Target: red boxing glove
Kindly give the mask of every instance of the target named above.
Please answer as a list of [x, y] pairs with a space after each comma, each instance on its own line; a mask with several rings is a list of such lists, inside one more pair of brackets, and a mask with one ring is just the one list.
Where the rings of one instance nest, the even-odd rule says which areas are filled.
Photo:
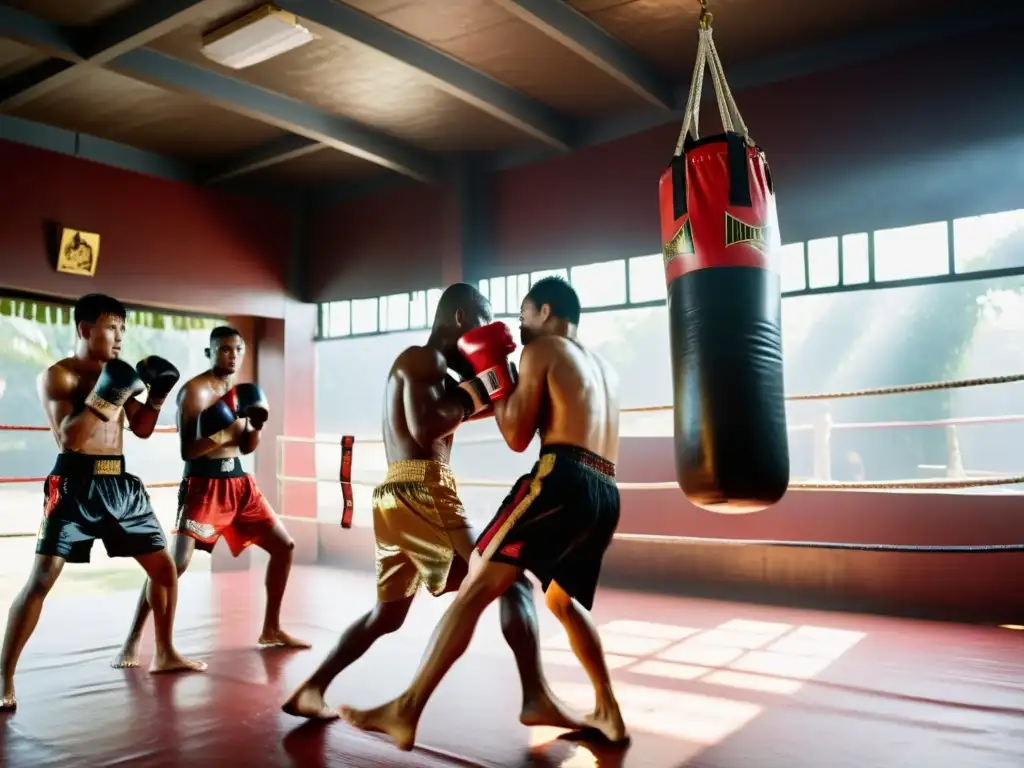
[[476, 374], [475, 378], [462, 382], [458, 387], [466, 409], [466, 418], [486, 409], [493, 403], [507, 397], [515, 386], [507, 356], [516, 350], [516, 344], [506, 323], [498, 321], [465, 333], [457, 343], [458, 350], [466, 359]]

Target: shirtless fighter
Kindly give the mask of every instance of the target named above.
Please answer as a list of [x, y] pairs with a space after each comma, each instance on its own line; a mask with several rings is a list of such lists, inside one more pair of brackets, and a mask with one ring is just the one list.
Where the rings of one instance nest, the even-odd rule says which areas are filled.
[[529, 569], [543, 584], [549, 609], [562, 621], [574, 652], [591, 679], [596, 693], [596, 710], [584, 722], [614, 743], [629, 738], [611, 684], [598, 633], [589, 617], [603, 557], [619, 521], [620, 500], [613, 470], [618, 451], [618, 381], [609, 364], [578, 341], [576, 331], [580, 316], [580, 300], [568, 283], [558, 277], [538, 280], [522, 303], [520, 320], [523, 346], [518, 381], [513, 392], [501, 399], [491, 394], [498, 427], [510, 448], [523, 452], [539, 429], [542, 443], [540, 456], [531, 473], [519, 479], [474, 547], [469, 575], [440, 624], [414, 683], [397, 699], [371, 710], [342, 709], [342, 715], [359, 728], [389, 734], [401, 750], [413, 748], [419, 718], [431, 694], [455, 661], [465, 652], [482, 611]]
[[[250, 454], [259, 446], [261, 431], [270, 413], [262, 391], [256, 384], [236, 384], [236, 375], [246, 352], [245, 342], [238, 330], [223, 325], [212, 330], [206, 355], [211, 361], [211, 368], [187, 381], [178, 394], [178, 427], [184, 474], [179, 491], [179, 507], [173, 549], [178, 576], [186, 571], [195, 548], [210, 552], [222, 535], [235, 557], [253, 543], [270, 553], [266, 577], [267, 604], [259, 645], [307, 648], [311, 645], [284, 632], [280, 625], [280, 610], [293, 558], [294, 543], [250, 475], [243, 472], [238, 454]], [[136, 667], [139, 663], [139, 644], [151, 604], [144, 589], [127, 640], [110, 665], [116, 668]]]
[[[282, 707], [287, 714], [328, 720], [339, 716], [324, 703], [324, 693], [334, 678], [370, 648], [378, 638], [401, 628], [420, 584], [435, 596], [458, 589], [465, 576], [474, 540], [449, 464], [454, 432], [467, 417], [491, 415], [485, 408], [476, 408], [471, 393], [484, 386], [459, 352], [457, 345], [468, 340], [495, 359], [502, 360], [516, 347], [510, 338], [494, 334], [490, 304], [473, 286], [461, 283], [450, 286], [439, 299], [432, 330], [425, 345], [407, 348], [394, 362], [386, 385], [382, 433], [388, 465], [387, 476], [373, 493], [373, 516], [377, 550], [377, 605], [345, 631], [330, 655]], [[516, 659], [523, 690], [522, 723], [574, 729], [581, 726], [555, 700], [542, 675], [536, 617], [530, 581], [513, 573], [500, 592], [502, 632]], [[446, 373], [449, 368], [468, 379], [461, 385]]]
[[[180, 376], [173, 364], [153, 355], [132, 366], [118, 358], [125, 329], [126, 310], [116, 299], [100, 294], [86, 294], [75, 304], [74, 317], [78, 337], [75, 354], [54, 364], [39, 377], [38, 389], [49, 425], [61, 452], [45, 484], [43, 517], [37, 540], [35, 563], [25, 586], [11, 606], [0, 661], [2, 676], [0, 711], [16, 708], [14, 676], [18, 658], [37, 624], [45, 598], [66, 562], [88, 563], [94, 539], [101, 539], [110, 557], [134, 557], [148, 574], [149, 596], [156, 614], [156, 652], [149, 671], [203, 670], [206, 664], [181, 657], [171, 642], [177, 587], [174, 564], [166, 548], [165, 537], [140, 478], [126, 473], [122, 447], [124, 425], [143, 440], [153, 433], [162, 403]], [[135, 398], [149, 390], [144, 406]]]

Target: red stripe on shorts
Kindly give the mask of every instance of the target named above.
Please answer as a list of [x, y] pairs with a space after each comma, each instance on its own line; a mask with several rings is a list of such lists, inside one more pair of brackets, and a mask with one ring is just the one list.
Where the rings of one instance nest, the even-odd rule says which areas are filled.
[[478, 540], [477, 548], [481, 553], [487, 548], [502, 526], [527, 495], [533, 478], [529, 476], [520, 480], [519, 486], [515, 491], [510, 502], [501, 508], [488, 528]]

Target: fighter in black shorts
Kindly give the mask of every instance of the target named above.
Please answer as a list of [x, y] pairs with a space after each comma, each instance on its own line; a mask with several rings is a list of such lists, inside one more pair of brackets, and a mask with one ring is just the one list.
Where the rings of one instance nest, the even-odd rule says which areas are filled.
[[597, 701], [595, 712], [583, 720], [614, 743], [629, 738], [610, 681], [598, 634], [589, 617], [604, 554], [619, 522], [620, 498], [613, 471], [618, 451], [618, 380], [609, 363], [582, 346], [575, 335], [580, 316], [579, 298], [568, 283], [556, 277], [537, 280], [521, 306], [522, 353], [518, 383], [511, 396], [493, 403], [497, 422], [508, 445], [518, 453], [527, 449], [538, 430], [542, 441], [541, 454], [531, 473], [518, 480], [496, 516], [479, 539], [470, 564], [470, 574], [439, 625], [425, 659], [412, 685], [396, 699], [372, 710], [345, 709], [342, 714], [357, 727], [389, 734], [401, 749], [413, 748], [418, 720], [431, 694], [455, 661], [465, 652], [482, 611], [507, 589], [521, 571], [530, 571], [543, 582], [548, 606], [564, 626], [573, 649], [594, 684]]
[[[36, 548], [37, 556], [28, 581], [10, 608], [0, 663], [0, 711], [16, 708], [14, 676], [18, 658], [38, 621], [44, 600], [66, 562], [88, 563], [94, 539], [101, 539], [110, 557], [134, 557], [148, 574], [156, 622], [156, 650], [150, 671], [205, 670], [206, 664], [180, 657], [171, 640], [178, 577], [161, 528], [140, 478], [126, 473], [122, 447], [125, 423], [139, 438], [148, 438], [154, 430], [161, 405], [180, 376], [172, 363], [155, 356], [146, 357], [134, 367], [118, 358], [125, 327], [126, 310], [116, 299], [100, 294], [88, 294], [75, 303], [74, 316], [78, 337], [75, 354], [54, 364], [40, 376], [38, 386], [44, 410], [61, 453], [44, 485], [44, 510]], [[134, 398], [148, 391], [145, 405]]]

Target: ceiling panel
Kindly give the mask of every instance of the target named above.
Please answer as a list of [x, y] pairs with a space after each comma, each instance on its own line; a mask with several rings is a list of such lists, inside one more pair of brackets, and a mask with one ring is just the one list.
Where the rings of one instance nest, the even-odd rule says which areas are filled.
[[[7, 5], [29, 12], [53, 22], [66, 25], [88, 25], [93, 24], [137, 3], [137, 0], [4, 0]], [[159, 0], [143, 0], [147, 2], [159, 2]]]
[[429, 44], [535, 99], [574, 116], [599, 116], [647, 105], [640, 97], [559, 43], [489, 0], [415, 0], [404, 2], [389, 0], [351, 0], [347, 4], [357, 8], [412, 36]]
[[162, 90], [109, 71], [94, 69], [64, 88], [56, 89], [10, 112], [17, 116], [70, 130], [91, 134], [139, 148], [183, 158], [207, 159], [242, 151], [284, 135], [283, 131], [204, 103], [196, 99]]
[[23, 71], [44, 61], [47, 57], [31, 48], [9, 40], [0, 39], [0, 80]]
[[202, 30], [216, 25], [217, 20], [199, 20], [164, 36], [150, 46], [155, 49], [278, 93], [290, 96], [331, 113], [346, 117], [426, 149], [435, 151], [500, 149], [530, 141], [521, 132], [442, 91], [421, 73], [374, 50], [313, 24], [307, 26], [319, 36], [314, 42], [270, 60], [242, 70], [230, 70], [211, 63], [199, 50]]
[[[788, 48], [808, 45], [862, 32], [891, 23], [898, 23], [963, 6], [956, 0], [858, 0], [851, 2], [812, 0], [708, 0], [708, 9], [712, 14], [715, 40], [727, 74], [730, 61], [746, 61], [757, 57], [784, 53]], [[692, 70], [696, 46], [699, 3], [695, 0], [569, 0], [570, 4], [648, 59], [665, 73], [680, 78], [687, 78]]]

